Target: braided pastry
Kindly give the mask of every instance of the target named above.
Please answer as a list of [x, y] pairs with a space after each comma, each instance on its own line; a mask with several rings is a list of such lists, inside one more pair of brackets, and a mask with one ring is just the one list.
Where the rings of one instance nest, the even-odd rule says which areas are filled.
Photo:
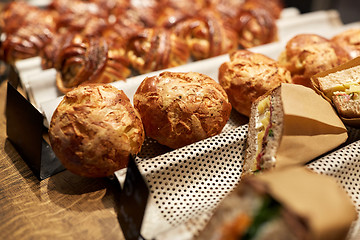
[[104, 38], [85, 38], [77, 34], [68, 45], [63, 48], [59, 54], [55, 67], [57, 70], [57, 74], [56, 83], [59, 90], [64, 93], [68, 92], [78, 85], [86, 83], [107, 83], [124, 79], [130, 75], [130, 71], [127, 67], [127, 63], [124, 58], [116, 54], [116, 51], [109, 51], [109, 47]]
[[203, 59], [216, 56], [230, 52], [237, 49], [237, 38], [236, 33], [223, 22], [219, 14], [210, 9], [207, 9], [202, 11], [200, 15], [183, 21], [177, 24], [174, 28], [174, 32], [179, 36], [185, 40], [190, 50], [191, 54], [196, 60]]
[[128, 51], [127, 56], [133, 68], [141, 73], [145, 73], [157, 70], [178, 66], [184, 64], [188, 61], [190, 54], [186, 44], [184, 41], [169, 30], [162, 28], [146, 28], [130, 39], [128, 45]]
[[243, 9], [238, 13], [237, 17], [232, 20], [232, 25], [238, 36], [238, 42], [241, 47], [245, 48], [249, 48], [260, 45], [276, 41], [277, 39], [277, 29], [276, 20], [269, 11], [261, 8], [255, 8], [251, 9]]

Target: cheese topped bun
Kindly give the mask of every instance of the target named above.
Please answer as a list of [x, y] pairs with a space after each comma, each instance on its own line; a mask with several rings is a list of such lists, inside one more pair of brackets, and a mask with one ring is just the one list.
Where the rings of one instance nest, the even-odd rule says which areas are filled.
[[203, 74], [192, 72], [184, 73], [164, 72], [157, 76], [149, 77], [143, 80], [136, 92], [134, 96], [134, 105], [141, 115], [145, 130], [147, 136], [156, 140], [161, 144], [175, 149], [215, 135], [220, 133], [230, 117], [231, 107], [225, 92], [217, 82], [211, 78]]
[[127, 166], [128, 160], [130, 154], [137, 154], [140, 150], [145, 136], [140, 116], [131, 104], [124, 92], [110, 85], [94, 84], [80, 86], [67, 93], [55, 111], [51, 120], [49, 131], [50, 143], [56, 155], [64, 166], [70, 171], [81, 176], [92, 177], [105, 177], [111, 175], [116, 171]]

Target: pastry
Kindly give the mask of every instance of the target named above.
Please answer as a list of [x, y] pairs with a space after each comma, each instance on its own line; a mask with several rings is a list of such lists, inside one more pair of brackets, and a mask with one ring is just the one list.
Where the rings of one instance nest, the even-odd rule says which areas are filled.
[[197, 60], [208, 58], [228, 53], [237, 49], [237, 35], [229, 26], [225, 24], [218, 13], [210, 9], [203, 9], [196, 17], [190, 18], [180, 22], [174, 26], [174, 31], [180, 38], [184, 39], [190, 50], [192, 57]]
[[360, 56], [360, 28], [352, 28], [339, 33], [331, 38], [331, 41], [335, 42], [345, 49], [349, 54], [351, 58], [355, 58], [359, 56]]
[[138, 88], [134, 96], [134, 106], [140, 113], [144, 126], [146, 135], [159, 143], [174, 149], [202, 140], [220, 133], [230, 117], [231, 107], [225, 92], [217, 82], [209, 77], [200, 73], [190, 72], [186, 73], [164, 72], [159, 75], [145, 78]]
[[66, 169], [78, 175], [88, 177], [106, 177], [112, 175], [116, 171], [126, 167], [130, 154], [135, 155], [140, 151], [145, 136], [142, 123], [140, 117], [137, 112], [131, 104], [124, 92], [110, 85], [100, 84], [81, 85], [67, 93], [56, 109], [52, 117], [49, 130], [49, 134], [51, 146], [54, 152]]
[[279, 63], [290, 71], [292, 75], [293, 83], [300, 84], [308, 87], [312, 87], [310, 79], [315, 74], [337, 66], [346, 62], [350, 59], [349, 54], [341, 47], [337, 44], [321, 36], [314, 34], [299, 34], [288, 41], [284, 50], [279, 57]]
[[127, 45], [127, 55], [132, 67], [140, 73], [145, 73], [177, 66], [187, 63], [190, 56], [189, 50], [184, 40], [176, 36], [174, 33], [167, 29], [161, 28], [147, 28], [130, 38]]
[[125, 80], [131, 73], [127, 66], [128, 62], [124, 56], [119, 55], [117, 49], [109, 49], [109, 46], [105, 39], [101, 38], [86, 38], [80, 35], [75, 35], [68, 45], [67, 45], [59, 52], [55, 66], [57, 71], [56, 80], [56, 85], [61, 92], [65, 93], [78, 86], [84, 83], [108, 83], [120, 80]]
[[222, 64], [219, 69], [219, 83], [225, 90], [234, 109], [235, 109], [240, 113], [246, 116], [250, 115], [251, 104], [259, 97], [277, 86], [281, 83], [292, 83], [290, 72], [286, 69], [282, 67], [274, 60], [264, 55], [258, 53], [254, 53], [247, 50], [238, 50], [230, 55], [230, 61]]

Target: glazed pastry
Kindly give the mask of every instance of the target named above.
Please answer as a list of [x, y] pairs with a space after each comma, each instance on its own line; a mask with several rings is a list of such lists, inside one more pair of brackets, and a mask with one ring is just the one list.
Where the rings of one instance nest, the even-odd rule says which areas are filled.
[[286, 69], [280, 66], [276, 61], [258, 53], [254, 53], [246, 50], [238, 50], [230, 55], [230, 62], [226, 62], [221, 65], [219, 69], [219, 83], [225, 90], [234, 109], [235, 109], [242, 114], [249, 117], [252, 103], [259, 97], [276, 87], [282, 83], [292, 83], [290, 72]]
[[143, 126], [139, 115], [124, 92], [108, 84], [91, 84], [78, 87], [67, 93], [56, 109], [52, 117], [49, 130], [49, 134], [51, 146], [57, 156], [65, 168], [78, 175], [88, 177], [105, 177], [113, 175], [115, 171], [126, 167], [130, 154], [134, 155], [140, 152], [145, 136]]
[[335, 42], [338, 44], [342, 47], [350, 54], [351, 58], [355, 58], [359, 56], [360, 56], [360, 28], [353, 28], [342, 32], [334, 36], [334, 37], [330, 40]]
[[161, 75], [145, 78], [138, 88], [134, 96], [134, 105], [141, 116], [146, 135], [158, 141], [159, 143], [174, 149], [202, 140], [220, 133], [230, 117], [231, 105], [228, 100], [226, 93], [216, 81], [205, 75], [193, 72], [182, 73], [170, 72], [164, 72], [160, 74]]
[[181, 65], [187, 63], [190, 56], [189, 49], [184, 41], [169, 30], [161, 28], [146, 28], [130, 39], [128, 43], [128, 50], [127, 55], [132, 67], [140, 73], [145, 73]]
[[24, 2], [11, 2], [4, 8], [0, 15], [0, 25], [2, 36], [0, 47], [0, 59], [9, 64], [14, 64], [15, 61], [32, 57], [38, 56], [41, 50], [51, 41], [52, 37], [56, 30], [57, 15], [53, 12], [36, 8]]
[[14, 64], [18, 60], [25, 59], [33, 57], [40, 55], [42, 50], [47, 43], [51, 42], [52, 37], [52, 33], [46, 30], [35, 25], [29, 25], [21, 29], [9, 35], [6, 35], [5, 39], [1, 42], [1, 46], [0, 51], [1, 51], [0, 56], [2, 60], [9, 64]]
[[278, 38], [276, 20], [269, 11], [262, 8], [253, 8], [245, 9], [244, 7], [232, 21], [232, 25], [238, 36], [238, 42], [241, 47], [245, 48], [249, 48], [277, 41]]
[[174, 28], [175, 33], [180, 37], [184, 39], [190, 49], [191, 54], [194, 59], [198, 60], [212, 57], [227, 53], [237, 49], [237, 37], [235, 32], [227, 25], [223, 22], [220, 15], [216, 12], [210, 9], [205, 9], [200, 12], [198, 16], [193, 18], [188, 19], [177, 24]]
[[279, 55], [279, 63], [290, 71], [292, 75], [293, 83], [300, 84], [308, 87], [312, 87], [310, 79], [315, 74], [332, 68], [344, 63], [350, 59], [350, 55], [341, 47], [337, 44], [321, 36], [314, 34], [299, 34], [288, 41], [285, 50]]
[[245, 2], [245, 0], [208, 0], [209, 2], [210, 8], [212, 8], [214, 9], [221, 14], [222, 18], [227, 22], [230, 21], [235, 18], [238, 14], [242, 7]]
[[242, 9], [247, 10], [263, 9], [270, 13], [270, 14], [276, 19], [280, 18], [281, 13], [284, 7], [284, 4], [282, 0], [246, 0], [246, 1], [243, 6], [242, 4]]
[[122, 56], [117, 55], [115, 50], [111, 51], [105, 39], [101, 38], [85, 38], [79, 35], [76, 35], [69, 44], [62, 49], [58, 56], [55, 66], [57, 70], [56, 84], [59, 90], [64, 93], [69, 91], [81, 84], [88, 83], [107, 83], [119, 80], [123, 80], [130, 75], [130, 71], [127, 67], [126, 59]]

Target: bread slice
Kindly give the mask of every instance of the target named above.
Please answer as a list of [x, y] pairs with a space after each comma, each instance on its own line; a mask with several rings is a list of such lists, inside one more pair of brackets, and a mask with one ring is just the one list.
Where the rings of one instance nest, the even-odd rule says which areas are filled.
[[276, 155], [277, 149], [281, 140], [283, 128], [283, 116], [284, 118], [283, 106], [280, 92], [282, 88], [278, 87], [272, 91], [265, 95], [259, 98], [252, 104], [248, 130], [247, 143], [245, 154], [245, 159], [243, 167], [243, 175], [252, 174], [257, 172], [275, 167], [276, 163]]

